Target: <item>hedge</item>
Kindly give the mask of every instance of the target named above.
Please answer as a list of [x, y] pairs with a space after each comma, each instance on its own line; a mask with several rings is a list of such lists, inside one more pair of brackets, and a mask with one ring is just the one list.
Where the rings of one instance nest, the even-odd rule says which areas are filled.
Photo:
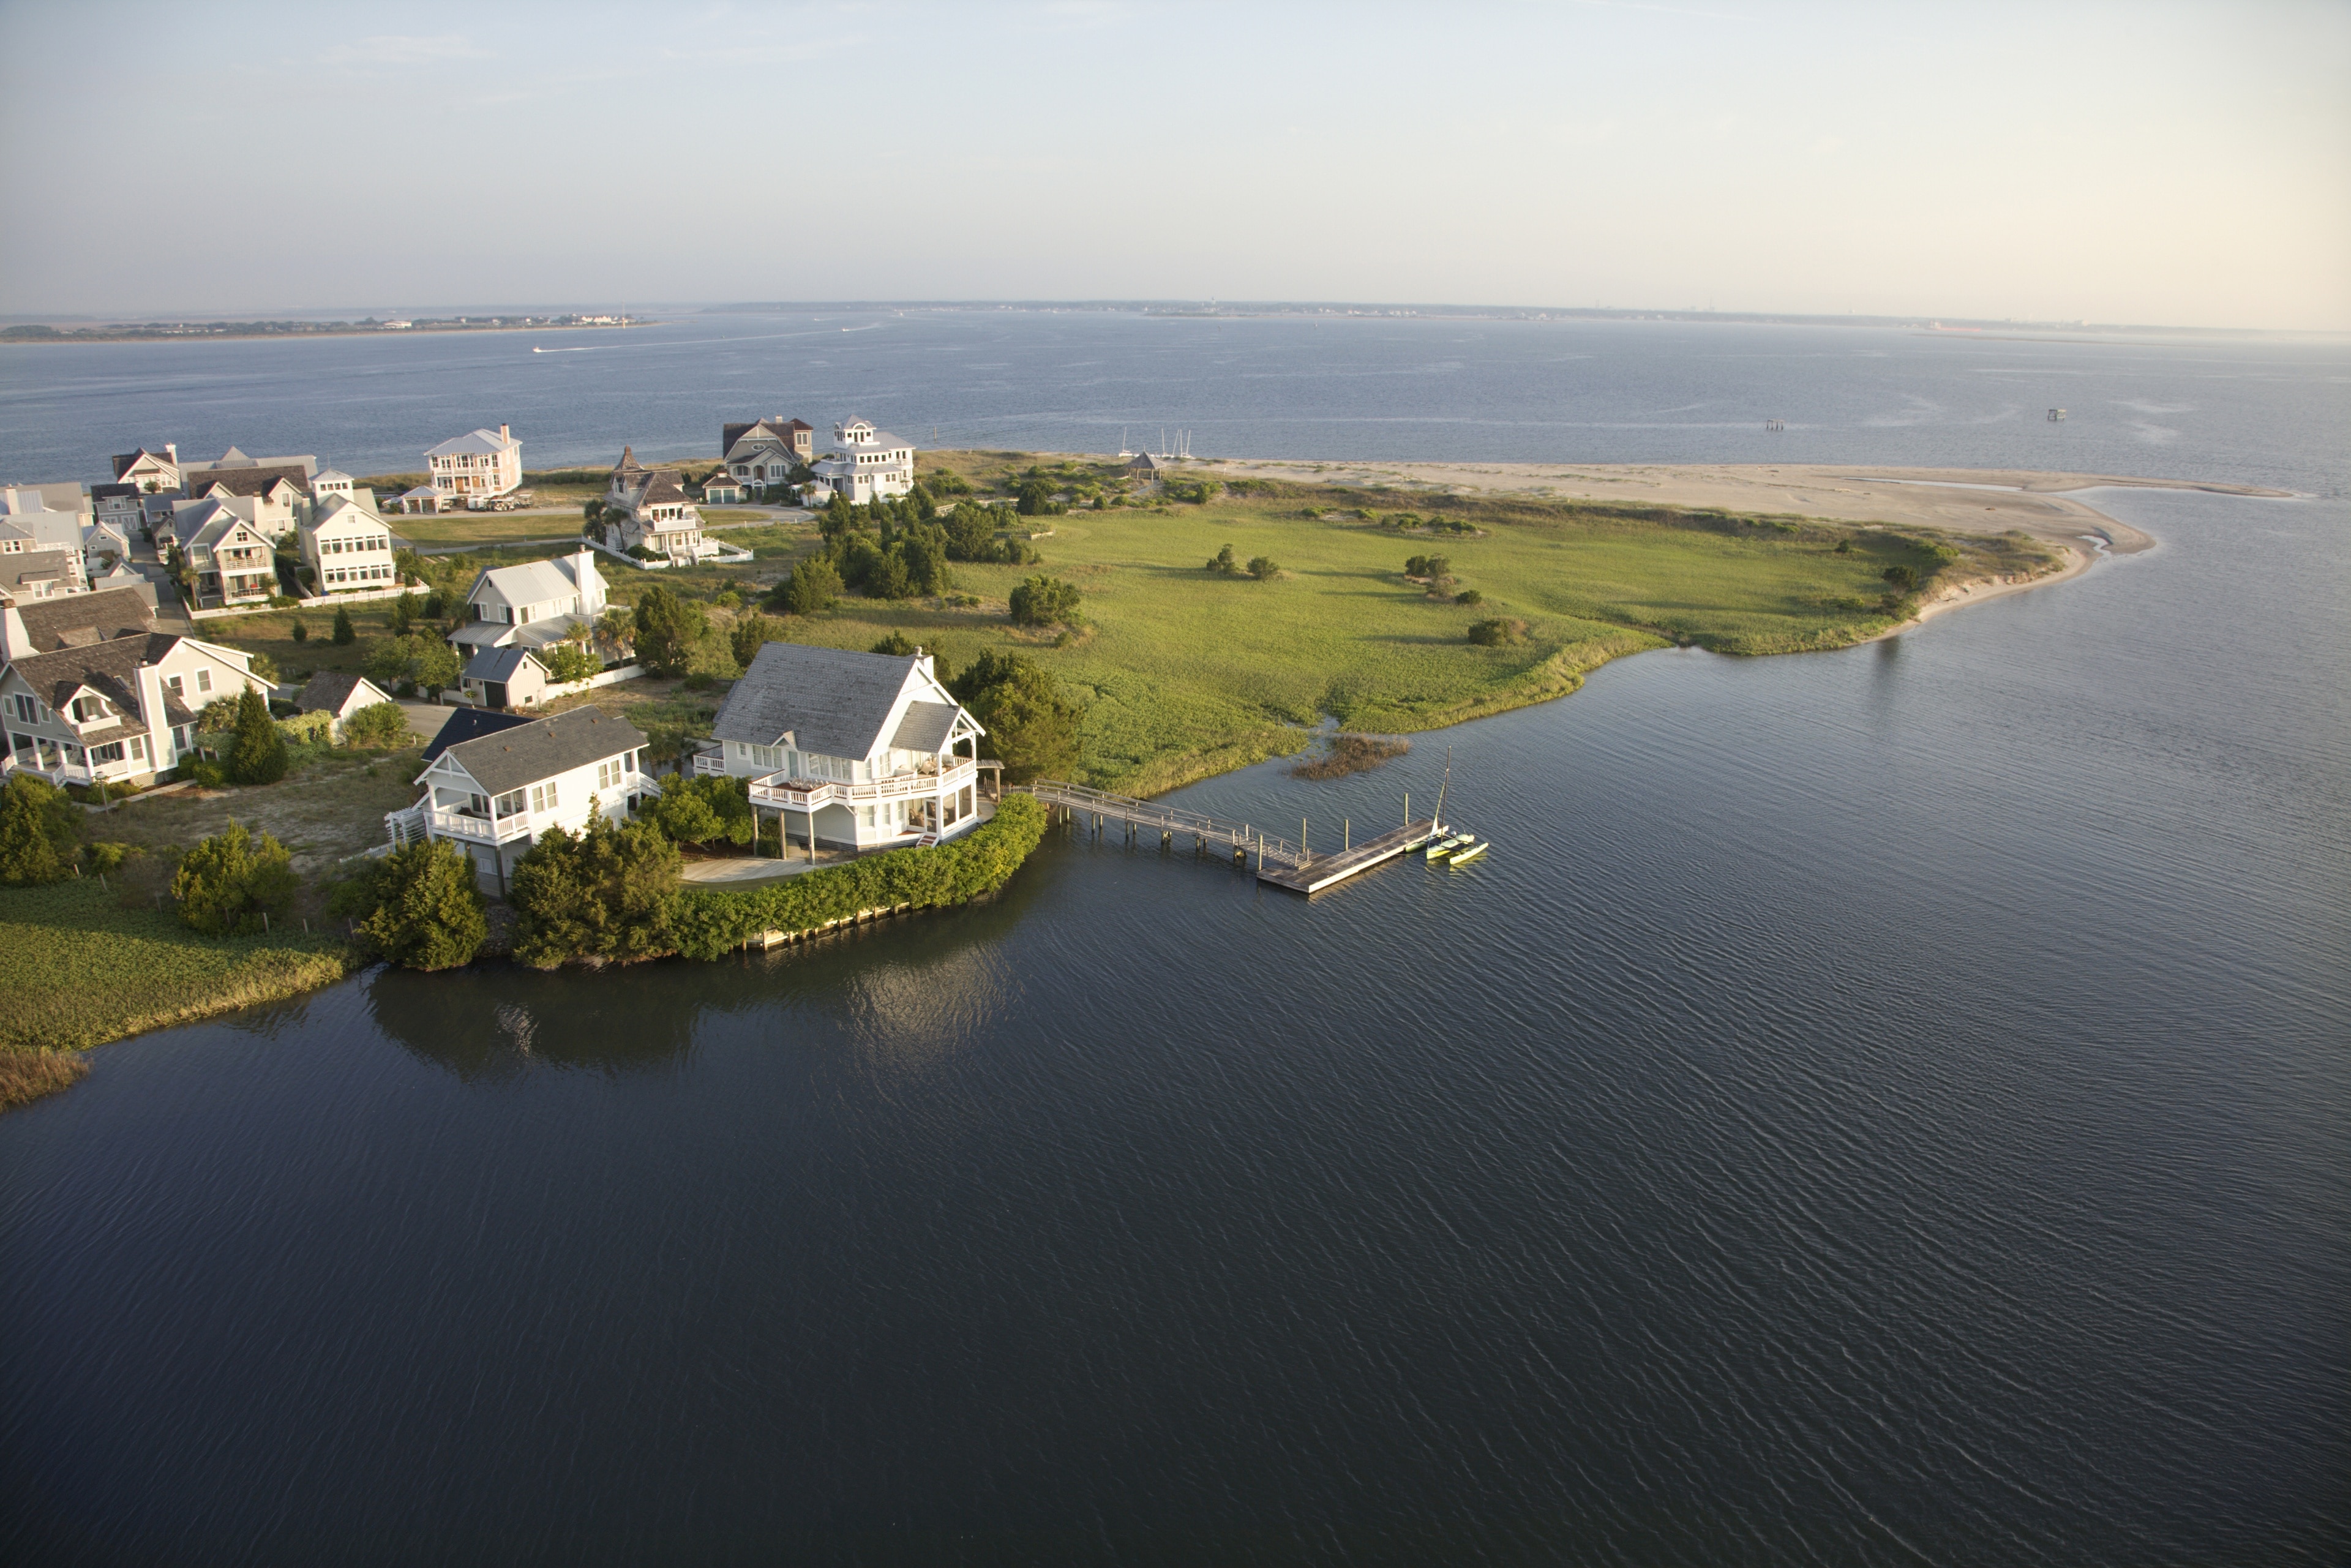
[[900, 906], [932, 907], [960, 903], [1001, 887], [1040, 842], [1046, 830], [1047, 809], [1031, 796], [1013, 793], [998, 802], [994, 818], [965, 837], [929, 849], [895, 851], [751, 887], [694, 886], [682, 895], [676, 924], [680, 952], [685, 956], [716, 960], [766, 931], [805, 932], [865, 911]]

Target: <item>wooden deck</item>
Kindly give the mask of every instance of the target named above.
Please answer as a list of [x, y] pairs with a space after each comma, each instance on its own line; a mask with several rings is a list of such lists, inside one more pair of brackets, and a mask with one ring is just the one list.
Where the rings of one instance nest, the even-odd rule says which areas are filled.
[[1310, 895], [1421, 847], [1434, 835], [1435, 822], [1423, 819], [1335, 854], [1314, 856], [1299, 864], [1279, 867], [1269, 865], [1258, 871], [1259, 881]]
[[1011, 787], [1026, 790], [1074, 822], [1088, 823], [1098, 832], [1117, 822], [1130, 840], [1155, 831], [1163, 845], [1172, 846], [1178, 838], [1191, 837], [1196, 852], [1229, 853], [1236, 864], [1245, 864], [1253, 854], [1261, 867], [1297, 866], [1308, 858], [1300, 847], [1247, 823], [1229, 821], [1147, 800], [1113, 795], [1089, 787], [1041, 779], [1030, 785]]

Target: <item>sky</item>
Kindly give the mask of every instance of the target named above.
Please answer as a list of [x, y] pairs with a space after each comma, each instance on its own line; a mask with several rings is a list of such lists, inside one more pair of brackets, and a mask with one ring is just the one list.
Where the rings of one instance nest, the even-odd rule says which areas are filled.
[[1305, 300], [1844, 313], [2351, 331], [2351, 0], [2191, 5], [1625, 3], [1425, 5], [1181, 3], [369, 5], [0, 1], [1, 313], [120, 317], [775, 300], [1033, 299]]

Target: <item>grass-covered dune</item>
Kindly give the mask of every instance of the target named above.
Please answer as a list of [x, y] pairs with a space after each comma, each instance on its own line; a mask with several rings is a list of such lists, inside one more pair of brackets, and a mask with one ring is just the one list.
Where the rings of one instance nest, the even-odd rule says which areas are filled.
[[[1793, 517], [1760, 518], [1506, 497], [1424, 497], [1271, 482], [1225, 489], [1209, 499], [1012, 519], [1040, 531], [1043, 567], [956, 565], [957, 584], [984, 600], [978, 611], [848, 599], [831, 614], [790, 621], [792, 639], [862, 648], [891, 630], [940, 650], [959, 664], [988, 645], [1019, 644], [1088, 703], [1084, 737], [1090, 782], [1144, 794], [1303, 746], [1303, 729], [1328, 714], [1353, 729], [1405, 731], [1430, 728], [1573, 691], [1588, 670], [1620, 655], [1678, 642], [1745, 655], [1843, 647], [1881, 632], [1910, 614], [1908, 603], [1889, 602], [1888, 567], [1909, 566], [1922, 590], [1939, 574], [1982, 575], [2053, 568], [2054, 557], [2024, 539], [1965, 539]], [[1040, 570], [1081, 586], [1087, 627], [1070, 642], [1007, 625], [1001, 606], [1021, 577]], [[1437, 599], [1403, 572], [1409, 556], [1448, 556], [1456, 591], [1477, 591], [1474, 605]], [[1238, 560], [1270, 556], [1281, 570], [1271, 580], [1209, 572], [1204, 564], [1228, 542]], [[1469, 627], [1492, 617], [1524, 622], [1524, 640], [1500, 647], [1472, 644]], [[1394, 526], [1405, 515], [1435, 522], [1439, 531]], [[995, 475], [970, 473], [987, 489]]]
[[0, 889], [0, 1051], [76, 1050], [246, 1006], [295, 995], [343, 977], [350, 960], [345, 945], [321, 934], [282, 931], [264, 936], [208, 938], [189, 930], [172, 912], [126, 904], [126, 894], [89, 877], [42, 887]]

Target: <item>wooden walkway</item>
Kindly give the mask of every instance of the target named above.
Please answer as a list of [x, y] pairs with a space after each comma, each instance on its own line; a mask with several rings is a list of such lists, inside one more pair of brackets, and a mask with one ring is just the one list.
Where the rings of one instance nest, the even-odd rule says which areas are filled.
[[1336, 854], [1320, 855], [1249, 824], [1217, 820], [1197, 813], [1061, 781], [1041, 779], [1022, 788], [1073, 821], [1091, 824], [1098, 834], [1115, 822], [1131, 841], [1155, 831], [1163, 846], [1171, 847], [1179, 838], [1191, 837], [1196, 852], [1229, 853], [1235, 864], [1248, 866], [1253, 856], [1259, 879], [1272, 885], [1307, 894], [1318, 892], [1418, 848], [1435, 835], [1435, 822], [1421, 819]]
[[1259, 881], [1292, 891], [1311, 894], [1423, 846], [1434, 836], [1435, 823], [1429, 820], [1420, 820], [1338, 853], [1313, 857], [1301, 864], [1281, 868], [1267, 867], [1259, 872]]

